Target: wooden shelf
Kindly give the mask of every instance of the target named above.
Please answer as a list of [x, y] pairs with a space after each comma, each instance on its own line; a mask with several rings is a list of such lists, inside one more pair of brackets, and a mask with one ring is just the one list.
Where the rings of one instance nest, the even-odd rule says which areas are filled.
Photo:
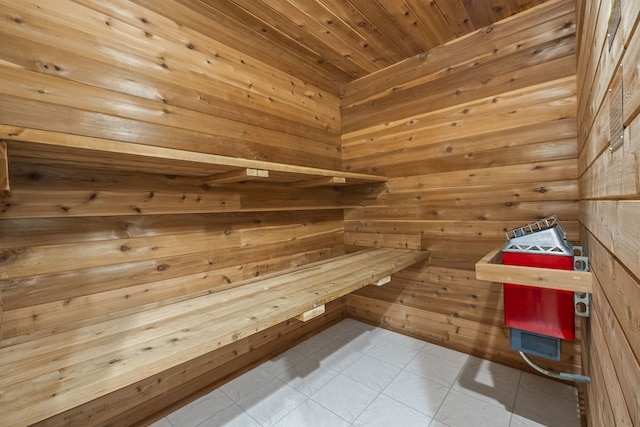
[[54, 132], [0, 125], [0, 139], [6, 142], [9, 161], [35, 163], [43, 165], [81, 166], [95, 169], [132, 171], [166, 175], [178, 175], [202, 177], [204, 182], [216, 185], [224, 182], [265, 181], [304, 187], [356, 185], [370, 183], [382, 183], [388, 181], [386, 177], [254, 160], [131, 143], [112, 140], [64, 134]]
[[533, 267], [526, 267], [507, 265], [502, 265], [502, 255], [501, 248], [490, 252], [475, 264], [476, 276], [477, 280], [481, 280], [530, 286], [559, 290], [565, 290], [575, 292], [592, 293], [592, 273], [588, 272], [561, 270]]

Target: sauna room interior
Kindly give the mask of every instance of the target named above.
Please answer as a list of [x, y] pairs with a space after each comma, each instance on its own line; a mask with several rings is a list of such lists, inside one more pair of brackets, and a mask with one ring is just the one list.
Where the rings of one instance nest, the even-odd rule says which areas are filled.
[[[0, 0], [0, 425], [5, 426], [343, 426], [640, 426], [640, 1], [627, 0]], [[569, 339], [548, 338], [507, 326], [506, 284], [569, 295]], [[571, 250], [569, 269], [508, 264], [505, 249], [510, 232], [550, 218], [557, 222], [523, 236], [561, 235]], [[551, 358], [529, 353], [530, 365], [513, 345], [518, 332], [524, 347], [550, 344]], [[310, 391], [295, 387], [320, 373], [332, 374]], [[460, 360], [447, 384], [425, 374], [444, 375], [453, 359]], [[541, 419], [556, 403], [568, 401], [569, 410]], [[529, 414], [521, 400], [528, 394], [537, 403], [538, 409]], [[284, 369], [314, 368], [287, 381]], [[509, 398], [491, 400], [503, 382]], [[349, 391], [346, 383], [362, 390], [368, 400]], [[423, 399], [437, 399], [430, 410], [422, 410]], [[428, 381], [438, 392], [419, 388]]]

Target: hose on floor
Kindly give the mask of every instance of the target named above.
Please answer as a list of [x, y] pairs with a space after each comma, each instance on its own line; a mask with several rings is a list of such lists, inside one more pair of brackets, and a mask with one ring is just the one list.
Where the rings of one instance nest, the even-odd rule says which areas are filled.
[[531, 360], [526, 354], [521, 351], [518, 351], [522, 357], [532, 368], [541, 373], [548, 376], [558, 379], [575, 382], [582, 383], [590, 383], [590, 377], [581, 375], [567, 373], [561, 372], [556, 372], [551, 370], [545, 369], [541, 367]]

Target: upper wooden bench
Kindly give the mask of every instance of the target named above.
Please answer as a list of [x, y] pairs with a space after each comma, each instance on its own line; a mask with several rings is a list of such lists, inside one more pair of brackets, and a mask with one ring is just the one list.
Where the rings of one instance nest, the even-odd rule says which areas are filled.
[[193, 298], [124, 316], [100, 323], [10, 346], [0, 350], [0, 418], [3, 426], [30, 424], [50, 417], [132, 384], [267, 328], [292, 318], [304, 321], [322, 313], [324, 304], [369, 284], [385, 284], [391, 275], [411, 265], [429, 259], [429, 252], [383, 248], [374, 248], [337, 257], [255, 279], [231, 284], [210, 294]]
[[387, 178], [382, 176], [325, 169], [197, 152], [83, 136], [4, 125], [0, 125], [0, 191], [10, 191], [7, 160], [33, 162], [43, 165], [74, 166], [82, 165], [93, 170], [123, 170], [165, 175], [169, 171], [174, 175], [200, 177], [203, 184], [214, 185], [250, 181], [264, 181], [297, 187], [340, 186], [366, 184], [380, 184], [386, 182]]

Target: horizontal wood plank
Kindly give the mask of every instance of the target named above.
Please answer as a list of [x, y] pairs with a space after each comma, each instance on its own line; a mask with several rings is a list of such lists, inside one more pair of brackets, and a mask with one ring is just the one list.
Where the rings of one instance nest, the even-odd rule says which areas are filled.
[[480, 280], [505, 283], [510, 283], [551, 289], [585, 293], [593, 293], [592, 273], [588, 272], [559, 270], [533, 267], [522, 267], [502, 264], [502, 256], [501, 249], [496, 249], [489, 253], [476, 264], [476, 277]]
[[[94, 164], [96, 156], [105, 155], [108, 159], [114, 155], [118, 159], [115, 163], [126, 161], [133, 163], [143, 163], [148, 160], [164, 162], [164, 170], [157, 169], [156, 173], [166, 174], [167, 170], [171, 170], [172, 162], [187, 162], [202, 169], [195, 175], [204, 176], [211, 175], [207, 170], [208, 166], [220, 167], [224, 170], [242, 168], [273, 171], [293, 178], [304, 177], [339, 177], [344, 178], [354, 183], [385, 182], [386, 178], [380, 176], [339, 171], [254, 160], [187, 151], [170, 148], [143, 145], [90, 137], [70, 136], [54, 132], [42, 131], [35, 129], [28, 129], [2, 125], [0, 129], [0, 137], [8, 141], [11, 151], [15, 148], [19, 156], [21, 150], [34, 150], [40, 145], [57, 158], [63, 158], [67, 152], [79, 156], [86, 156], [89, 164]], [[109, 166], [112, 162], [107, 161], [104, 166]], [[14, 144], [10, 141], [19, 141]]]
[[[2, 395], [2, 418], [10, 425], [20, 422], [35, 422], [121, 388], [230, 343], [335, 299], [370, 283], [375, 283], [388, 276], [428, 257], [426, 252], [391, 249], [374, 249], [298, 268], [287, 274], [278, 274], [252, 281], [241, 286], [231, 284], [229, 290], [145, 312], [143, 320], [138, 313], [67, 333], [69, 340], [63, 340], [60, 334], [43, 342], [26, 343], [5, 348], [0, 353], [1, 383], [12, 383], [11, 392]], [[63, 368], [69, 374], [51, 376], [50, 372], [58, 371]], [[103, 373], [106, 367], [110, 376], [91, 374], [97, 369]], [[292, 290], [292, 284], [304, 283], [303, 287], [295, 286]], [[64, 349], [73, 345], [73, 353]], [[122, 336], [123, 327], [130, 330]], [[33, 388], [34, 382], [39, 384], [37, 391]], [[51, 396], [53, 388], [57, 390], [55, 397]], [[25, 413], [18, 408], [27, 408]], [[95, 378], [106, 378], [102, 382]], [[29, 352], [34, 358], [26, 357]]]

